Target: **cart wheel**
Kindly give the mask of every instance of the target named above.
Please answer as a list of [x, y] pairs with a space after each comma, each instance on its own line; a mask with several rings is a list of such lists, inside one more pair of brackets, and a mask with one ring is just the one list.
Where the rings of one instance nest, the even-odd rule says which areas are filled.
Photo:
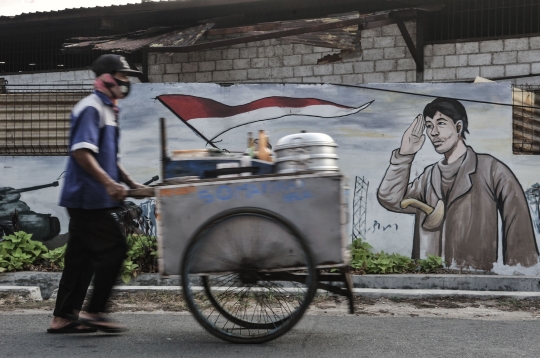
[[318, 272], [315, 268], [310, 252], [301, 234], [284, 219], [268, 211], [255, 208], [239, 208], [225, 212], [210, 220], [192, 239], [185, 253], [182, 263], [182, 284], [184, 297], [190, 310], [199, 323], [208, 331], [219, 338], [235, 343], [261, 343], [277, 338], [293, 327], [299, 320], [310, 304], [317, 290]]

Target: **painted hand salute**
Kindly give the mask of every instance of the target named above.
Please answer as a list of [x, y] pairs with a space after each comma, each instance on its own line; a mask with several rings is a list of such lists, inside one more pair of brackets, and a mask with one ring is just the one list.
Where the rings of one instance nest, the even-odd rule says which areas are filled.
[[417, 153], [422, 147], [425, 141], [425, 135], [423, 134], [425, 129], [425, 121], [422, 115], [423, 114], [419, 114], [405, 132], [402, 138], [401, 146], [399, 152], [400, 155], [412, 155]]

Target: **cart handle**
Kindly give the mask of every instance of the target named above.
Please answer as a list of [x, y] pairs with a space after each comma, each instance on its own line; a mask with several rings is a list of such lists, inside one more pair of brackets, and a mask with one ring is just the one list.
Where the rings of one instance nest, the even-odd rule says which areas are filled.
[[159, 180], [159, 175], [158, 177], [157, 175], [153, 177], [149, 180], [143, 183], [143, 185], [148, 185], [155, 181]]
[[150, 197], [155, 197], [155, 188], [151, 187], [146, 187], [148, 188], [132, 189], [127, 190], [127, 196], [130, 197], [137, 199], [142, 199]]

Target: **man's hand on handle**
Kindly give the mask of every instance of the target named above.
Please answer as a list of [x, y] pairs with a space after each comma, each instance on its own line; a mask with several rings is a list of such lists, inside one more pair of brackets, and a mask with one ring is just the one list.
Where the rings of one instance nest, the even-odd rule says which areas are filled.
[[126, 198], [127, 194], [127, 192], [124, 186], [111, 180], [111, 182], [105, 186], [107, 193], [111, 198], [112, 199], [116, 201], [122, 201]]
[[400, 155], [413, 155], [417, 153], [422, 147], [425, 141], [425, 135], [423, 134], [425, 127], [425, 121], [422, 114], [419, 114], [405, 132], [402, 138], [401, 146], [399, 152]]
[[[99, 164], [90, 150], [86, 149], [78, 149], [72, 154], [77, 163], [86, 171], [91, 174], [94, 178], [104, 186], [108, 195], [115, 201], [121, 201], [125, 199], [127, 195], [127, 191], [124, 186], [118, 183], [107, 174]], [[119, 165], [121, 176], [129, 187], [133, 189], [138, 188], [143, 188], [146, 186], [134, 182]]]

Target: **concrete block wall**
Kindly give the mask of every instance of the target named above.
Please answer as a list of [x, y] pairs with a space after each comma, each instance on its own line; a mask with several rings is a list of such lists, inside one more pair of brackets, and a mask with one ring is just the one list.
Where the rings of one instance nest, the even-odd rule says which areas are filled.
[[489, 78], [487, 79], [540, 74], [540, 37], [531, 37], [527, 38], [520, 38], [441, 44], [426, 45], [424, 50], [425, 56], [425, 70], [424, 77], [425, 81], [445, 81], [470, 80], [478, 76]]
[[[415, 64], [396, 25], [386, 26], [362, 31], [360, 39], [361, 51], [343, 51], [335, 49], [298, 44], [291, 44], [278, 39], [260, 41], [223, 48], [197, 52], [168, 54], [150, 53], [148, 59], [148, 74], [151, 82], [280, 82], [350, 84], [384, 82], [416, 82]], [[413, 38], [415, 37], [415, 22], [410, 22], [406, 24]], [[342, 57], [339, 61], [332, 62], [331, 55]]]
[[[65, 71], [59, 72], [27, 73], [5, 75], [0, 74], [0, 78], [5, 78], [8, 82], [9, 85], [43, 84], [60, 85], [93, 85], [95, 75], [90, 69], [85, 70]], [[131, 81], [135, 84], [141, 82], [135, 77], [131, 77]], [[142, 67], [137, 64], [138, 69]], [[21, 85], [21, 87], [17, 86], [19, 88], [23, 88]]]
[[[300, 44], [290, 44], [279, 39], [248, 43], [225, 48], [189, 53], [178, 53], [170, 55], [157, 53], [149, 53], [149, 78], [151, 82], [280, 82], [352, 84], [398, 82], [416, 82], [416, 65], [397, 26], [396, 24], [360, 31], [360, 50], [352, 52]], [[540, 70], [540, 37], [520, 38], [425, 45], [424, 50], [424, 82], [440, 82], [469, 81], [478, 76], [492, 79], [497, 78], [538, 74]], [[405, 24], [414, 42], [416, 35], [416, 23], [412, 21]], [[341, 57], [338, 61], [332, 62], [330, 57]]]
[[51, 72], [35, 73], [26, 73], [10, 75], [4, 75], [0, 74], [0, 77], [7, 80], [9, 85], [39, 84], [74, 84], [72, 85], [81, 84], [85, 85], [87, 84], [91, 85], [93, 83], [94, 75], [91, 70], [80, 70], [76, 71]]
[[[356, 52], [298, 44], [291, 44], [279, 39], [261, 41], [198, 52], [168, 54], [150, 53], [148, 59], [148, 75], [151, 82], [281, 82], [350, 84], [404, 82], [416, 82], [416, 65], [397, 26], [396, 24], [360, 31], [360, 47]], [[478, 75], [489, 79], [540, 74], [540, 36], [533, 37], [425, 45], [424, 50], [424, 82], [438, 82], [471, 81]], [[90, 70], [37, 73], [0, 76], [7, 79], [10, 84], [92, 84], [94, 76]], [[405, 24], [414, 42], [416, 35], [416, 22], [410, 21]], [[535, 79], [525, 78], [521, 80], [540, 85], [540, 76]]]

